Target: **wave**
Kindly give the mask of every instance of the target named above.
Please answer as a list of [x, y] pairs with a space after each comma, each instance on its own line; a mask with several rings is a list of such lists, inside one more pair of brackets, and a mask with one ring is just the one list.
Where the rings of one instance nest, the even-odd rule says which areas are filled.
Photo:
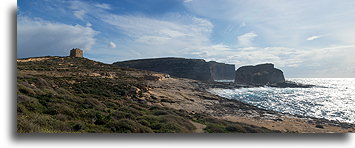
[[355, 79], [350, 78], [340, 79], [307, 78], [307, 79], [300, 78], [296, 79], [287, 79], [299, 83], [316, 85], [321, 87], [303, 88], [285, 88], [263, 87], [232, 89], [222, 89], [216, 88], [208, 90], [212, 93], [230, 99], [235, 99], [258, 107], [264, 109], [272, 110], [296, 115], [309, 116], [319, 118], [324, 118], [330, 120], [334, 120], [342, 122], [355, 123], [355, 95]]

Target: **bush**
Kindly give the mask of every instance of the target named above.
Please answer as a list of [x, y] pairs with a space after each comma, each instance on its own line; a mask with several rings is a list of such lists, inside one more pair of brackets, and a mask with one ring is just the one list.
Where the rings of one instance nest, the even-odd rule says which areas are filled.
[[225, 133], [226, 131], [224, 126], [223, 125], [213, 124], [207, 124], [207, 126], [204, 130], [208, 132], [209, 133]]
[[184, 132], [182, 133], [190, 132], [195, 129], [195, 126], [190, 122], [189, 121], [189, 120], [179, 116], [169, 115], [164, 115], [159, 117], [161, 117], [161, 120], [159, 120], [163, 123], [172, 124], [172, 123], [176, 125], [177, 125], [179, 131], [177, 132]]
[[137, 122], [144, 123], [144, 125], [150, 128], [154, 131], [156, 132], [157, 131], [161, 129], [161, 125], [160, 118], [156, 116], [149, 115], [146, 115], [142, 116], [137, 119], [139, 121]]
[[[21, 111], [25, 111], [26, 110], [32, 112], [41, 113], [45, 111], [46, 109], [46, 107], [41, 104], [38, 99], [30, 97], [26, 97], [26, 100], [22, 100], [23, 102], [18, 103], [18, 106], [22, 107], [21, 110]], [[26, 109], [22, 108], [25, 107]]]
[[153, 114], [157, 116], [163, 115], [167, 115], [169, 113], [167, 111], [159, 110], [156, 111], [155, 110]]
[[112, 132], [125, 133], [152, 133], [153, 131], [151, 129], [136, 122], [128, 119], [120, 119], [122, 120], [110, 122], [108, 125]]
[[26, 85], [19, 84], [17, 85], [19, 92], [20, 92], [27, 95], [31, 96], [35, 96], [36, 94], [35, 92], [32, 88], [28, 87], [24, 86]]
[[36, 113], [35, 114], [31, 114], [17, 117], [17, 126], [18, 132], [23, 133], [49, 133], [66, 132], [70, 132], [70, 129], [66, 128], [69, 126], [65, 124], [66, 123], [54, 119], [50, 116]]
[[83, 129], [84, 129], [84, 125], [80, 123], [77, 123], [71, 128], [75, 131], [79, 131]]
[[225, 127], [225, 130], [228, 132], [236, 132], [247, 133], [245, 132], [252, 130], [250, 128], [246, 127], [246, 129], [241, 127], [240, 125], [229, 125]]

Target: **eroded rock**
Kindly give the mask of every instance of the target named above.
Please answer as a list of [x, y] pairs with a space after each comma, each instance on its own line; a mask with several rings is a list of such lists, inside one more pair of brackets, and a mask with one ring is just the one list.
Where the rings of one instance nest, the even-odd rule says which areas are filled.
[[267, 85], [272, 84], [281, 83], [285, 82], [285, 79], [283, 73], [280, 69], [274, 68], [274, 64], [268, 63], [266, 64], [262, 64], [254, 66], [244, 66], [237, 69], [235, 78], [235, 82], [236, 84], [255, 85]]

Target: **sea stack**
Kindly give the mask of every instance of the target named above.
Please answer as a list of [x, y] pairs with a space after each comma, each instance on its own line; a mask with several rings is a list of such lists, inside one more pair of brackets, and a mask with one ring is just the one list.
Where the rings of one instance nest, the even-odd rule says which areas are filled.
[[274, 64], [268, 63], [264, 64], [260, 64], [255, 66], [243, 66], [237, 69], [236, 73], [235, 74], [235, 84], [252, 85], [266, 85], [280, 83], [284, 83], [285, 79], [283, 73], [280, 69], [274, 68]]

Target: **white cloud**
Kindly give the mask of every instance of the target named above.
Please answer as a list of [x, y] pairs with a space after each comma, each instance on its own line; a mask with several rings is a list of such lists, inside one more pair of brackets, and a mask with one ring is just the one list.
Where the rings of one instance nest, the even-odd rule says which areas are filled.
[[148, 57], [171, 56], [184, 56], [189, 55], [190, 51], [211, 45], [209, 38], [213, 28], [212, 23], [207, 20], [186, 15], [172, 14], [158, 19], [134, 15], [116, 15], [112, 14], [108, 15], [107, 14], [103, 16], [103, 21], [114, 26], [120, 31], [130, 38], [130, 40], [125, 42], [126, 46], [122, 46], [122, 48], [127, 48], [127, 50], [133, 50], [137, 53], [145, 53], [143, 54], [132, 54], [129, 58], [144, 58]]
[[142, 16], [116, 15], [111, 14], [104, 16], [103, 21], [116, 27], [122, 31], [127, 35], [133, 37], [138, 37], [148, 35], [157, 35], [167, 37], [177, 38], [183, 36], [188, 37], [191, 39], [203, 37], [203, 38], [207, 38], [211, 32], [213, 27], [212, 23], [207, 20], [189, 16], [168, 16], [162, 19], [155, 19]]
[[117, 47], [115, 43], [111, 41], [110, 43], [109, 41], [108, 47], [112, 48], [116, 48]]
[[95, 4], [96, 7], [103, 9], [110, 10], [111, 8], [112, 7], [108, 4], [103, 3], [101, 4]]
[[194, 0], [184, 0], [184, 3], [189, 3], [193, 1]]
[[327, 43], [319, 42], [319, 46], [328, 46], [332, 44], [351, 44], [355, 40], [353, 33], [349, 33], [355, 31], [354, 25], [353, 8], [353, 3], [348, 1], [336, 2], [332, 0], [314, 0], [310, 2], [306, 0], [288, 1], [272, 0], [268, 1], [252, 0], [243, 1], [239, 0], [226, 0], [222, 3], [218, 1], [208, 0], [196, 0], [188, 6], [189, 9], [201, 16], [208, 18], [213, 18], [219, 20], [223, 20], [237, 24], [244, 23], [249, 24], [247, 28], [256, 32], [265, 42], [274, 44], [274, 46], [291, 46], [289, 47], [303, 46], [309, 43], [304, 38], [315, 32], [322, 34], [326, 34], [329, 39]]
[[254, 38], [258, 36], [258, 35], [252, 32], [248, 32], [250, 33], [246, 33], [237, 37], [237, 38], [239, 45], [244, 46], [242, 47], [247, 47], [252, 46], [252, 42]]
[[68, 55], [69, 49], [75, 48], [79, 48], [83, 49], [87, 51], [91, 49], [91, 48], [95, 43], [94, 35], [98, 33], [91, 28], [78, 25], [65, 25], [67, 24], [49, 22], [39, 19], [34, 19], [26, 17], [18, 17], [17, 38], [17, 46], [18, 53], [17, 57], [21, 58], [26, 57], [41, 56], [45, 56], [49, 55], [54, 56], [63, 56]]
[[321, 38], [321, 36], [311, 36], [306, 39], [306, 40], [310, 41]]
[[74, 17], [75, 17], [81, 20], [85, 20], [85, 16], [88, 14], [96, 15], [97, 17], [98, 13], [106, 11], [111, 9], [111, 5], [104, 3], [90, 3], [90, 4], [84, 1], [76, 0], [72, 0], [74, 1], [69, 1], [62, 7], [68, 7], [65, 5], [69, 5], [70, 10], [73, 12]]
[[245, 21], [244, 23], [243, 21], [239, 26], [239, 28], [245, 27], [246, 25]]
[[73, 11], [74, 16], [79, 19], [82, 20], [84, 20], [84, 16], [86, 13], [86, 11], [82, 10], [76, 10], [78, 11]]
[[87, 24], [86, 22], [86, 27], [91, 27], [92, 25], [92, 24], [88, 22]]
[[246, 65], [253, 65], [263, 63], [274, 63], [276, 67], [281, 68], [284, 72], [286, 77], [290, 78], [291, 77], [353, 77], [355, 70], [352, 65], [355, 65], [355, 60], [352, 55], [355, 55], [354, 45], [340, 45], [336, 46], [332, 46], [325, 48], [306, 48], [304, 49], [300, 48], [278, 47], [256, 47], [238, 48], [234, 49], [225, 45], [226, 50], [220, 51], [210, 48], [199, 52], [193, 52], [194, 55], [205, 59], [228, 63], [236, 64], [236, 68]]

